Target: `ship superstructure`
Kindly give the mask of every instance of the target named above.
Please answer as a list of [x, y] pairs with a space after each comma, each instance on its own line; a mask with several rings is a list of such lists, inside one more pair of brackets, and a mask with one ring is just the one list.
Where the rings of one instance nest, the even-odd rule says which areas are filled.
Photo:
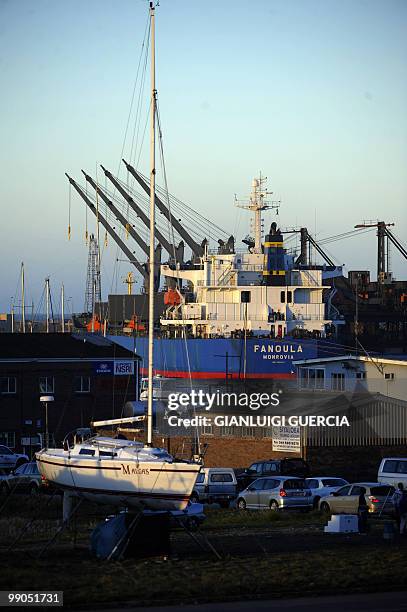
[[326, 318], [323, 290], [331, 287], [323, 284], [321, 269], [305, 269], [295, 265], [293, 256], [287, 255], [284, 248], [283, 235], [274, 221], [264, 239], [262, 235], [262, 211], [270, 207], [263, 201], [263, 191], [259, 190], [265, 179], [254, 179], [250, 205], [245, 207], [253, 212], [254, 237], [243, 240], [249, 247], [245, 250], [233, 249], [230, 253], [222, 244], [216, 252], [206, 247], [198, 265], [186, 266], [166, 264], [161, 266], [162, 276], [176, 280], [180, 288], [184, 282], [188, 287], [186, 291], [171, 292], [175, 299], [168, 299], [169, 305], [159, 322], [168, 337], [177, 337], [187, 327], [189, 337], [204, 338], [220, 337], [231, 338], [247, 334], [251, 336], [267, 336], [274, 338], [297, 335], [317, 337], [325, 337], [325, 326], [332, 322]]

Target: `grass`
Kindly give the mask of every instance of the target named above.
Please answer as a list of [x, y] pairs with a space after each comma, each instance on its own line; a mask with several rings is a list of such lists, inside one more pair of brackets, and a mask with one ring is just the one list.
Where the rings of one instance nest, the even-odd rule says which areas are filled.
[[207, 518], [201, 527], [206, 530], [232, 528], [230, 527], [253, 528], [267, 527], [274, 524], [282, 528], [288, 526], [292, 527], [323, 526], [326, 522], [326, 518], [322, 513], [315, 511], [305, 513], [294, 511], [275, 512], [268, 510], [243, 511], [234, 509], [220, 510], [207, 508], [205, 511]]
[[206, 558], [161, 561], [147, 560], [127, 560], [121, 563], [107, 563], [91, 559], [86, 551], [66, 551], [63, 555], [55, 553], [47, 559], [25, 561], [16, 554], [0, 577], [0, 589], [64, 590], [66, 604], [89, 604], [136, 600], [138, 604], [183, 603], [194, 601], [216, 601], [232, 599], [291, 596], [308, 594], [399, 589], [406, 587], [407, 548], [374, 548], [367, 550], [363, 547], [359, 552], [353, 551], [351, 558], [348, 551], [329, 548], [318, 552], [309, 551], [306, 555], [298, 553], [289, 554], [279, 551], [270, 556], [236, 558], [228, 557], [220, 561]]
[[[43, 544], [53, 535], [61, 517], [61, 502], [57, 499], [16, 497], [7, 503], [0, 516], [0, 556], [7, 561], [0, 574], [0, 590], [64, 590], [66, 604], [93, 607], [98, 604], [136, 600], [138, 605], [215, 601], [312, 595], [327, 593], [377, 591], [407, 588], [407, 545], [401, 539], [390, 545], [381, 538], [382, 523], [372, 523], [372, 534], [366, 538], [326, 536], [321, 531], [327, 519], [318, 512], [306, 513], [207, 509], [207, 519], [203, 525], [204, 531], [214, 542], [221, 541], [225, 554], [221, 561], [197, 550], [184, 533], [176, 532], [171, 536], [179, 558], [127, 559], [121, 562], [104, 562], [92, 557], [89, 550], [89, 535], [91, 530], [108, 512], [87, 503], [81, 507], [76, 526], [65, 532], [42, 558], [35, 558]], [[6, 551], [32, 516], [40, 517], [12, 550]], [[246, 547], [246, 541], [268, 538], [269, 547], [263, 551]], [[241, 533], [243, 542], [240, 554], [230, 545], [238, 540]]]

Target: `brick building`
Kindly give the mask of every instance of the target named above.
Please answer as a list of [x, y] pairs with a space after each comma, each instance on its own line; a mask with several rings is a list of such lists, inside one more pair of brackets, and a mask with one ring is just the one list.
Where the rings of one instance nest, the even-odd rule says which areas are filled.
[[39, 401], [42, 395], [52, 395], [55, 401], [48, 403], [48, 426], [50, 441], [59, 444], [67, 433], [79, 427], [87, 427], [93, 419], [120, 418], [125, 403], [138, 398], [138, 366], [139, 358], [129, 351], [100, 336], [82, 338], [78, 335], [57, 333], [16, 334], [2, 333], [0, 337], [0, 442], [18, 451], [24, 451], [30, 455], [43, 444], [45, 429], [45, 405]]

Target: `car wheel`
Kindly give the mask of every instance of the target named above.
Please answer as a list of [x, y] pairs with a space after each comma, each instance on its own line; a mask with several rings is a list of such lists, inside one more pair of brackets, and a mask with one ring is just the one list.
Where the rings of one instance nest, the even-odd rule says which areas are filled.
[[39, 488], [37, 485], [33, 484], [31, 484], [29, 490], [29, 494], [32, 496], [38, 496], [39, 494]]
[[0, 495], [5, 496], [9, 494], [9, 489], [8, 485], [4, 482], [0, 484]]
[[279, 510], [279, 505], [277, 501], [275, 500], [271, 500], [269, 506], [270, 510], [275, 512]]
[[313, 502], [313, 506], [314, 510], [317, 510], [318, 509], [318, 505], [320, 500], [320, 497], [315, 497]]
[[199, 503], [199, 498], [197, 494], [195, 493], [193, 493], [190, 498], [190, 502], [193, 503]]
[[246, 508], [246, 503], [244, 499], [242, 498], [240, 498], [237, 503], [237, 506], [239, 510], [245, 510]]
[[322, 502], [320, 506], [320, 510], [324, 513], [327, 514], [331, 514], [331, 510], [329, 504], [326, 502]]

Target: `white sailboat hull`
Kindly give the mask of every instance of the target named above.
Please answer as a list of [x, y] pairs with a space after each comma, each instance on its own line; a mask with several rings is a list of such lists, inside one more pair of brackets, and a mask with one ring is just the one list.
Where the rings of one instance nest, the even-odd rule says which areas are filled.
[[163, 510], [183, 510], [187, 505], [201, 466], [194, 464], [173, 462], [147, 461], [140, 462], [132, 460], [109, 459], [96, 457], [71, 456], [68, 451], [53, 448], [51, 452], [42, 451], [36, 455], [38, 467], [42, 475], [50, 482], [65, 491], [70, 491], [73, 495], [86, 498], [97, 503], [124, 506], [140, 509]]

